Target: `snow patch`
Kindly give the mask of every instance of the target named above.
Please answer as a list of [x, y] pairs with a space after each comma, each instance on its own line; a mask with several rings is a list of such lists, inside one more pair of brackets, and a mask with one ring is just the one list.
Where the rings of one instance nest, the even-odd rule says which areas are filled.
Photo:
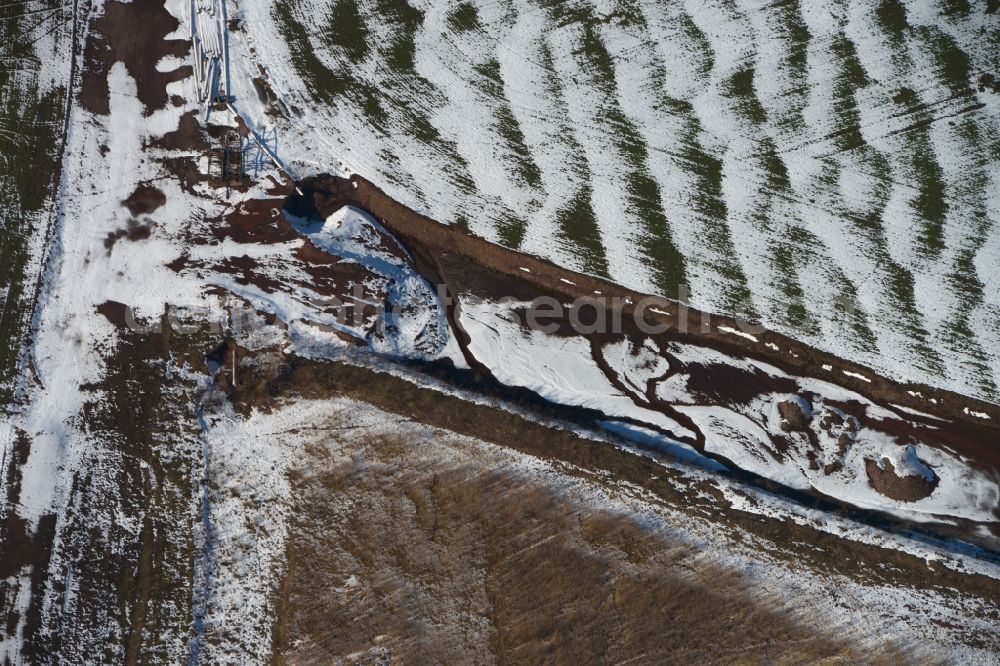
[[725, 326], [719, 326], [718, 329], [723, 332], [745, 338], [754, 342], [759, 342], [758, 338], [750, 334], [740, 330]]

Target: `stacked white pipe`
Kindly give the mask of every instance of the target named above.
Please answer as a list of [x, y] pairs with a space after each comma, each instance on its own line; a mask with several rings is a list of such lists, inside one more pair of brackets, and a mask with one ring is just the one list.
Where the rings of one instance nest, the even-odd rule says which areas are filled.
[[199, 97], [203, 102], [207, 119], [213, 100], [217, 97], [221, 89], [225, 90], [229, 87], [223, 85], [224, 61], [223, 13], [218, 0], [192, 0], [192, 32], [194, 68]]

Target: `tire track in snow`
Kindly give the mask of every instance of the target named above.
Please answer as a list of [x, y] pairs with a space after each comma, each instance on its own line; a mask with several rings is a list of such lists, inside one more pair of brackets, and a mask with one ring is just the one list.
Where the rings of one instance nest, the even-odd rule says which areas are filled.
[[649, 36], [644, 19], [638, 14], [628, 26], [608, 24], [601, 31], [610, 37], [604, 40], [613, 51], [618, 109], [613, 111], [610, 118], [619, 149], [630, 169], [624, 175], [631, 205], [644, 228], [639, 241], [643, 250], [645, 264], [658, 293], [677, 296], [686, 282], [686, 260], [674, 241], [675, 225], [665, 214], [664, 192], [671, 174], [661, 167], [668, 164], [665, 153], [672, 144], [670, 134], [656, 121], [659, 105], [665, 96], [662, 77], [655, 76], [663, 67], [649, 47]]
[[[935, 310], [933, 334], [938, 345], [952, 351], [946, 358], [959, 360], [948, 365], [950, 374], [964, 376], [969, 384], [978, 386], [985, 394], [996, 396], [996, 381], [990, 372], [985, 353], [969, 327], [968, 313], [982, 304], [983, 294], [971, 259], [989, 233], [975, 213], [983, 210], [989, 179], [983, 167], [996, 157], [981, 152], [978, 125], [967, 115], [942, 123], [934, 112], [933, 120], [919, 129], [918, 150], [913, 157], [919, 190], [912, 206], [920, 221], [921, 234], [915, 271], [918, 279], [918, 290], [928, 310]], [[933, 38], [939, 48], [946, 49], [961, 62], [953, 78], [941, 75], [941, 56], [936, 49], [931, 66], [938, 75], [935, 84], [919, 91], [924, 100], [938, 98], [948, 93], [972, 95], [970, 81], [973, 77], [968, 59], [949, 37], [933, 26], [927, 30], [938, 33]], [[920, 30], [917, 35], [926, 47], [929, 35]], [[927, 57], [919, 43], [909, 51]], [[925, 155], [927, 160], [918, 166], [918, 160]], [[941, 299], [942, 291], [948, 295], [947, 301]]]
[[544, 25], [535, 18], [539, 11], [525, 1], [514, 3], [515, 17], [512, 27], [495, 52], [504, 89], [513, 117], [521, 129], [531, 161], [538, 167], [543, 195], [541, 206], [527, 215], [527, 225], [521, 243], [526, 247], [547, 247], [555, 261], [568, 266], [582, 267], [580, 252], [560, 237], [560, 214], [570, 206], [574, 194], [587, 182], [589, 174], [579, 146], [567, 121], [568, 113], [567, 104], [553, 68], [551, 56], [544, 40]]
[[496, 41], [504, 38], [502, 23], [505, 12], [486, 18], [498, 27], [487, 38], [475, 29], [453, 36], [449, 31], [450, 14], [445, 8], [430, 5], [425, 13], [423, 28], [417, 36], [417, 68], [435, 89], [446, 92], [441, 103], [431, 115], [434, 125], [448, 130], [455, 138], [456, 151], [467, 166], [475, 193], [480, 200], [480, 209], [464, 211], [474, 231], [487, 238], [503, 240], [514, 246], [519, 245], [525, 223], [522, 216], [531, 208], [534, 193], [523, 181], [515, 180], [517, 174], [508, 143], [499, 130], [498, 118], [504, 114], [503, 84], [499, 79], [498, 66], [492, 56]]
[[[571, 240], [575, 235], [590, 252], [588, 272], [603, 268], [603, 274], [617, 281], [630, 280], [648, 287], [652, 284], [644, 267], [634, 262], [634, 247], [642, 231], [641, 224], [634, 212], [625, 205], [629, 197], [622, 175], [628, 172], [628, 165], [615, 141], [612, 120], [620, 111], [617, 106], [614, 64], [601, 36], [600, 25], [607, 18], [598, 15], [592, 6], [582, 4], [567, 6], [559, 2], [541, 2], [555, 27], [546, 34], [546, 41], [568, 105], [569, 118], [589, 172], [588, 187], [578, 192], [573, 208], [564, 214], [561, 226]], [[589, 234], [590, 216], [598, 235]], [[584, 192], [589, 191], [589, 204], [583, 205]], [[604, 258], [603, 263], [597, 256], [598, 243]]]
[[[359, 4], [365, 35], [376, 44], [365, 51], [353, 50], [354, 55], [368, 54], [362, 62], [352, 62], [330, 32], [320, 29], [309, 33], [305, 25], [323, 25], [319, 17], [328, 17], [331, 5], [321, 0], [283, 0], [275, 5], [285, 38], [293, 41], [292, 56], [298, 74], [308, 83], [299, 94], [299, 103], [310, 108], [310, 129], [324, 141], [339, 147], [339, 156], [354, 167], [369, 170], [404, 190], [447, 220], [454, 220], [455, 211], [476, 206], [441, 200], [445, 191], [461, 200], [476, 194], [465, 163], [455, 148], [453, 139], [430, 121], [430, 110], [440, 105], [443, 96], [415, 70], [415, 36], [423, 17], [405, 2], [380, 1], [377, 5]], [[309, 97], [309, 91], [321, 90], [326, 106]], [[333, 143], [326, 135], [335, 134]]]
[[[699, 138], [706, 152], [711, 154], [711, 170], [718, 184], [709, 185], [718, 198], [718, 205], [706, 212], [717, 222], [717, 228], [711, 234], [713, 244], [721, 256], [720, 271], [725, 281], [725, 294], [721, 309], [726, 313], [740, 314], [754, 320], [759, 320], [759, 310], [754, 297], [768, 281], [762, 271], [753, 270], [764, 247], [754, 247], [759, 234], [750, 228], [747, 212], [754, 207], [752, 186], [748, 187], [746, 165], [737, 164], [742, 156], [751, 153], [750, 142], [739, 132], [733, 132], [734, 112], [723, 98], [722, 85], [739, 63], [749, 58], [751, 47], [742, 21], [721, 5], [687, 2], [684, 7], [693, 25], [706, 41], [704, 46], [712, 54], [708, 61], [705, 84], [690, 99], [694, 115], [702, 131]], [[732, 238], [741, 237], [745, 244], [738, 252]]]
[[[765, 297], [764, 320], [770, 325], [792, 327], [814, 337], [819, 331], [817, 322], [828, 313], [816, 312], [819, 303], [832, 302], [843, 293], [853, 294], [850, 283], [839, 273], [829, 274], [817, 285], [803, 285], [803, 278], [820, 266], [833, 265], [819, 240], [801, 225], [798, 211], [811, 205], [796, 194], [791, 185], [789, 166], [777, 148], [803, 129], [802, 110], [807, 101], [806, 88], [802, 83], [806, 74], [806, 54], [810, 36], [800, 16], [798, 1], [777, 3], [744, 2], [740, 8], [750, 28], [755, 49], [742, 68], [729, 79], [730, 92], [738, 99], [738, 109], [754, 126], [750, 131], [758, 142], [754, 154], [746, 158], [764, 172], [765, 179], [752, 185], [763, 193], [762, 205], [752, 214], [763, 230], [767, 243], [760, 256], [767, 258], [772, 293]], [[848, 327], [867, 342], [872, 336], [863, 320], [848, 322]]]
[[659, 61], [663, 63], [662, 96], [655, 104], [666, 118], [645, 124], [664, 124], [669, 138], [663, 149], [667, 168], [661, 167], [660, 181], [667, 219], [671, 220], [675, 243], [687, 259], [687, 270], [693, 301], [703, 307], [732, 312], [751, 300], [743, 270], [733, 250], [733, 244], [726, 221], [727, 213], [723, 190], [723, 164], [718, 155], [724, 148], [724, 140], [705, 130], [691, 99], [709, 84], [708, 75], [714, 65], [714, 54], [708, 39], [691, 17], [680, 6], [643, 2], [642, 12], [651, 34], [662, 36], [651, 44]]
[[753, 89], [754, 40], [747, 19], [735, 7], [706, 5], [700, 7], [694, 21], [708, 37], [714, 54], [709, 84], [693, 101], [700, 120], [707, 132], [721, 142], [721, 193], [726, 206], [725, 223], [731, 237], [741, 239], [738, 246], [730, 242], [733, 256], [738, 265], [749, 295], [754, 299], [744, 310], [745, 315], [757, 320], [761, 318], [759, 313], [777, 311], [787, 299], [775, 289], [775, 263], [768, 260], [776, 245], [766, 232], [769, 222], [768, 174], [759, 154], [763, 152], [761, 127], [766, 121], [766, 114]]
[[[877, 147], [892, 167], [890, 202], [894, 202], [884, 219], [890, 226], [887, 235], [893, 257], [913, 275], [914, 305], [923, 317], [932, 345], [952, 350], [952, 354], [941, 356], [949, 374], [963, 376], [989, 394], [995, 390], [984, 352], [966, 324], [968, 313], [981, 299], [968, 259], [981, 242], [982, 234], [971, 233], [969, 221], [981, 206], [981, 195], [967, 185], [977, 179], [977, 145], [962, 138], [962, 132], [939, 120], [955, 108], [969, 105], [969, 92], [941, 80], [928, 56], [924, 37], [905, 27], [905, 9], [900, 10], [893, 24], [862, 3], [854, 2], [847, 27], [870, 78], [884, 83], [858, 99], [869, 133], [868, 142]], [[957, 122], [977, 127], [969, 118], [964, 117]], [[867, 27], [874, 24], [883, 29], [874, 33]], [[903, 130], [897, 129], [899, 121], [908, 124]], [[958, 363], [948, 359], [966, 357]]]
[[[883, 356], [895, 361], [898, 354], [922, 359], [923, 367], [932, 373], [940, 369], [940, 360], [927, 342], [927, 333], [914, 302], [912, 274], [891, 257], [882, 221], [889, 196], [886, 182], [889, 165], [865, 140], [856, 92], [872, 84], [872, 80], [858, 61], [855, 46], [843, 32], [843, 20], [834, 10], [812, 7], [804, 15], [809, 32], [825, 46], [809, 50], [810, 98], [804, 113], [808, 136], [820, 138], [807, 140], [802, 146], [810, 149], [798, 163], [808, 169], [807, 177], [797, 182], [799, 197], [821, 201], [814, 214], [804, 218], [813, 234], [827, 247], [840, 248], [834, 255], [840, 268], [862, 296], [862, 305], [875, 320], [883, 323], [877, 330], [879, 348]], [[872, 180], [864, 191], [846, 199], [841, 192], [844, 178], [870, 167], [883, 177]], [[831, 145], [835, 150], [817, 153], [816, 146]]]
[[[792, 187], [794, 181], [801, 181], [802, 159], [812, 159], [796, 153], [789, 145], [797, 146], [807, 130], [803, 114], [808, 102], [808, 52], [813, 38], [802, 16], [798, 0], [771, 2], [748, 0], [742, 4], [744, 14], [752, 25], [755, 45], [753, 91], [767, 118], [767, 137], [761, 141], [759, 159], [768, 175], [766, 187], [771, 194], [770, 207], [761, 214], [771, 222], [770, 240], [775, 246], [771, 259], [774, 264], [775, 277], [785, 298], [771, 303], [765, 313], [765, 321], [778, 328], [790, 326], [799, 337], [822, 346], [824, 338], [839, 337], [849, 350], [875, 352], [875, 340], [863, 309], [848, 311], [839, 305], [846, 299], [857, 301], [857, 289], [840, 268], [828, 248], [808, 227], [807, 218], [824, 210], [808, 189]], [[827, 323], [826, 332], [812, 328], [814, 324]], [[778, 314], [779, 310], [788, 314], [785, 320]]]

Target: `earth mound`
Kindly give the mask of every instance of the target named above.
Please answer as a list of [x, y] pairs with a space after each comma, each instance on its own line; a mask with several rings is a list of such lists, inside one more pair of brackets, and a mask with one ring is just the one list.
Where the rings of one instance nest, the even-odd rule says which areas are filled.
[[881, 494], [898, 501], [913, 502], [923, 499], [932, 494], [939, 481], [938, 477], [918, 456], [911, 445], [896, 464], [886, 456], [879, 463], [869, 457], [865, 459], [866, 471], [871, 487]]

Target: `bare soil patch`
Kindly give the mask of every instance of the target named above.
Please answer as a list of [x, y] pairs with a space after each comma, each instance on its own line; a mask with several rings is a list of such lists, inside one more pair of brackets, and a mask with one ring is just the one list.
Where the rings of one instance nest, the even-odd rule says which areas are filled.
[[130, 241], [135, 241], [147, 239], [151, 235], [152, 227], [152, 223], [141, 223], [134, 219], [129, 219], [126, 229], [119, 229], [108, 234], [105, 239], [104, 245], [109, 255], [117, 241], [124, 238]]
[[163, 206], [166, 202], [166, 198], [163, 192], [149, 183], [145, 183], [138, 186], [136, 190], [121, 204], [129, 210], [133, 217], [149, 214]]
[[287, 242], [300, 238], [299, 234], [293, 229], [281, 212], [282, 199], [251, 199], [237, 205], [212, 232], [217, 240], [230, 239], [238, 243], [245, 244], [257, 243], [270, 244]]
[[794, 401], [784, 401], [778, 404], [778, 410], [783, 422], [782, 427], [783, 430], [791, 431], [796, 430], [800, 431], [805, 429], [811, 420], [811, 416], [805, 413], [800, 405]]
[[935, 475], [932, 481], [918, 475], [905, 475], [901, 476], [897, 474], [892, 463], [889, 459], [883, 459], [880, 463], [871, 459], [865, 459], [867, 477], [871, 486], [878, 492], [888, 497], [901, 501], [914, 502], [929, 496], [938, 485], [938, 479]]
[[193, 187], [198, 183], [207, 181], [207, 176], [198, 168], [197, 158], [189, 156], [180, 155], [176, 156], [164, 157], [160, 160], [169, 173], [174, 175], [183, 191], [188, 194], [194, 196], [201, 196]]
[[155, 66], [165, 56], [185, 57], [190, 49], [190, 41], [164, 38], [179, 27], [179, 23], [165, 8], [163, 0], [134, 0], [128, 3], [112, 1], [105, 4], [105, 14], [92, 23], [90, 37], [85, 48], [80, 102], [82, 106], [93, 113], [104, 115], [109, 113], [109, 91], [107, 77], [114, 62], [123, 62], [136, 83], [138, 99], [144, 104], [147, 114], [166, 106], [168, 99], [166, 84], [186, 78], [193, 73], [192, 66], [186, 65], [169, 72], [159, 72]]
[[198, 119], [198, 113], [194, 110], [182, 115], [178, 124], [178, 128], [151, 143], [151, 147], [174, 151], [207, 151], [210, 144]]

